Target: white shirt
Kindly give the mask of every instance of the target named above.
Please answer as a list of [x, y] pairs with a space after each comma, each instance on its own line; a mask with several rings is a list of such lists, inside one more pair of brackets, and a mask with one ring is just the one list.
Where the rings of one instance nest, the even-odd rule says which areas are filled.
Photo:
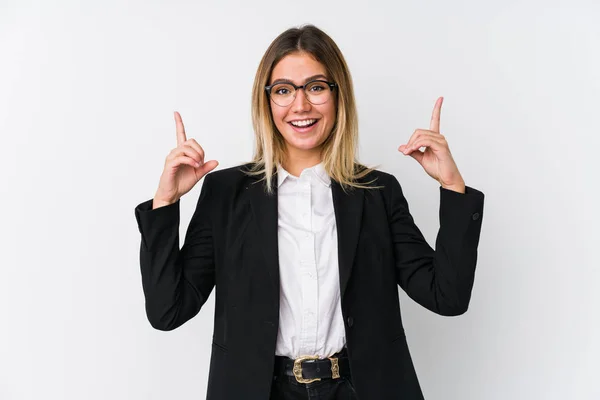
[[278, 182], [278, 243], [280, 282], [280, 298], [279, 327], [275, 354], [295, 358], [304, 355], [318, 355], [322, 359], [341, 350], [346, 343], [340, 296], [337, 238], [337, 233], [330, 179], [321, 163], [315, 166], [303, 170], [299, 177], [295, 177], [279, 166], [277, 176]]

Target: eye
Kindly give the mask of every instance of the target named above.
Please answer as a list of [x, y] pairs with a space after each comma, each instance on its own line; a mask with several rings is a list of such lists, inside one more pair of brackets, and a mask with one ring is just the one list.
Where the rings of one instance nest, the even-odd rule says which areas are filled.
[[291, 95], [292, 92], [293, 94], [293, 88], [291, 85], [287, 84], [277, 84], [271, 89], [271, 93], [274, 95], [279, 96], [287, 96]]
[[323, 91], [327, 89], [327, 85], [325, 83], [321, 82], [316, 82], [309, 85], [309, 91], [314, 93], [318, 93]]

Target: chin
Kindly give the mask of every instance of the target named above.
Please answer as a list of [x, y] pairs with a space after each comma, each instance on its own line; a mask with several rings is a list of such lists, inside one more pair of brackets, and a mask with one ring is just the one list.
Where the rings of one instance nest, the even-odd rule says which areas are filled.
[[321, 147], [322, 141], [318, 138], [302, 138], [300, 139], [296, 137], [292, 137], [292, 139], [287, 142], [293, 147], [300, 150], [310, 150]]

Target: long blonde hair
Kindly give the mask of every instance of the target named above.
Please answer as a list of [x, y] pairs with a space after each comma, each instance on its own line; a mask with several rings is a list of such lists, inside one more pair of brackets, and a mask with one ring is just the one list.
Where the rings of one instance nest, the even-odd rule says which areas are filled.
[[245, 172], [249, 175], [264, 175], [262, 179], [266, 181], [266, 192], [272, 193], [272, 181], [278, 164], [283, 164], [286, 152], [285, 141], [277, 129], [272, 117], [269, 99], [265, 90], [274, 67], [282, 58], [292, 53], [301, 52], [309, 54], [324, 66], [329, 76], [337, 85], [335, 98], [337, 102], [337, 116], [331, 133], [322, 145], [321, 155], [324, 168], [331, 178], [339, 183], [345, 191], [350, 187], [365, 188], [375, 188], [367, 184], [362, 184], [358, 181], [374, 169], [364, 166], [357, 161], [358, 130], [358, 121], [352, 81], [348, 67], [340, 50], [333, 40], [323, 31], [312, 25], [306, 25], [296, 28], [290, 28], [279, 35], [269, 46], [261, 60], [255, 76], [252, 93], [252, 118], [255, 137], [255, 148], [251, 167]]

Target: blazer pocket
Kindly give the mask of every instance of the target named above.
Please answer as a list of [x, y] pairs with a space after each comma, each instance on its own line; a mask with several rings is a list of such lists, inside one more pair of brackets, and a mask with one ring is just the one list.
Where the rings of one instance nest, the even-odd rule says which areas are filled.
[[222, 351], [226, 353], [228, 350], [225, 346], [213, 340], [212, 342], [213, 346], [214, 346]]
[[400, 339], [405, 338], [405, 331], [403, 330], [402, 332], [395, 335], [394, 335], [392, 340], [391, 343], [394, 343]]

